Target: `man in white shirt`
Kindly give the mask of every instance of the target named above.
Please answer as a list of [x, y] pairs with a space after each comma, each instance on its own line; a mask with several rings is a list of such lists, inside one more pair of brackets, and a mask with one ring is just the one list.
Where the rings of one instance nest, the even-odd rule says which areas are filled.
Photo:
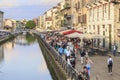
[[116, 43], [113, 47], [113, 55], [116, 56], [117, 48]]
[[108, 70], [108, 74], [109, 72], [112, 76], [112, 72], [113, 60], [110, 55], [108, 59], [107, 58]]

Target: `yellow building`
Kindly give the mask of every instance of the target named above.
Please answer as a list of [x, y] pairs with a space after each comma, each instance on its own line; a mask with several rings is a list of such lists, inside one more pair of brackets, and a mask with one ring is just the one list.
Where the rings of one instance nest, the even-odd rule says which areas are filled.
[[58, 12], [59, 19], [59, 23], [60, 29], [65, 29], [66, 27], [65, 26], [64, 13], [64, 9], [65, 1], [61, 1], [63, 2], [60, 2], [59, 7], [59, 14]]
[[53, 26], [52, 24], [52, 30], [57, 30], [58, 28], [57, 22], [58, 20], [58, 7], [56, 5], [54, 8], [53, 6], [52, 13], [52, 22]]
[[12, 19], [5, 19], [4, 22], [4, 29], [10, 30], [11, 31], [15, 29], [16, 27], [16, 20]]
[[39, 16], [38, 19], [38, 27], [36, 28], [42, 29], [43, 25], [42, 26], [43, 20], [42, 16]]
[[49, 17], [45, 19], [46, 30], [48, 30], [46, 31], [52, 30], [52, 25], [53, 27], [52, 21], [52, 17]]
[[71, 10], [72, 20], [72, 24], [75, 30], [76, 29], [82, 31], [83, 33], [87, 33], [87, 12], [86, 3], [90, 2], [88, 1], [90, 0], [71, 0]]
[[63, 4], [63, 9], [61, 10], [61, 14], [64, 16], [62, 22], [62, 26], [68, 28], [73, 28], [72, 18], [71, 11], [71, 0], [64, 0], [63, 2], [64, 6]]
[[50, 9], [44, 13], [43, 16], [43, 29], [48, 30], [48, 29], [52, 29], [52, 9]]

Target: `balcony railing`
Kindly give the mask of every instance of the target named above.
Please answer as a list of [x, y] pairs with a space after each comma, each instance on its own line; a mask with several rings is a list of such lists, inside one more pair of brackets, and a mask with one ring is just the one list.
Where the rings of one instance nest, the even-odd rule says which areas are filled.
[[64, 18], [68, 19], [71, 19], [71, 15], [67, 14], [66, 15], [65, 13]]
[[87, 3], [91, 3], [100, 2], [106, 2], [104, 1], [108, 2], [119, 3], [120, 3], [120, 0], [91, 0]]
[[112, 3], [116, 4], [120, 4], [120, 0], [110, 0]]

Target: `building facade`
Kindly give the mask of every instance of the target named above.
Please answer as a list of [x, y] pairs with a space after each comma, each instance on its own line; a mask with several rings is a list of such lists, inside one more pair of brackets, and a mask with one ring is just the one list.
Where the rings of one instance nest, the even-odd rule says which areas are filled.
[[120, 21], [120, 3], [116, 0], [90, 0], [92, 1], [88, 2], [86, 6], [87, 10], [87, 29], [88, 33], [101, 35], [106, 37], [104, 38], [100, 38], [95, 40], [97, 45], [95, 46], [101, 46], [99, 47], [105, 48], [109, 50], [111, 50], [112, 49], [114, 44], [117, 44], [118, 46], [118, 53], [120, 50], [120, 39], [119, 34], [120, 30], [119, 25], [120, 27], [119, 19]]
[[52, 27], [53, 29], [52, 25], [53, 26], [52, 22], [52, 18], [50, 17], [48, 17], [48, 19], [47, 17], [45, 21], [46, 31], [53, 30]]
[[[45, 22], [45, 25], [44, 23], [42, 24], [46, 26], [46, 28], [48, 28], [48, 24], [46, 23], [51, 23], [49, 24], [52, 25], [53, 29], [60, 27], [61, 30], [63, 28], [61, 27], [72, 28], [82, 31], [83, 33], [87, 33], [102, 36], [94, 39], [95, 45], [95, 46], [108, 49], [109, 50], [111, 50], [112, 49], [114, 44], [117, 44], [118, 46], [118, 52], [120, 52], [120, 1], [118, 0], [63, 0], [63, 1], [59, 3], [56, 7], [53, 7], [53, 8], [49, 10], [45, 13], [43, 18]], [[47, 18], [51, 18], [51, 20], [52, 21], [48, 22]]]
[[16, 20], [12, 19], [5, 19], [4, 22], [4, 29], [10, 30], [11, 31], [15, 29], [16, 27]]
[[40, 16], [38, 18], [38, 27], [39, 29], [43, 29], [43, 18], [44, 17]]

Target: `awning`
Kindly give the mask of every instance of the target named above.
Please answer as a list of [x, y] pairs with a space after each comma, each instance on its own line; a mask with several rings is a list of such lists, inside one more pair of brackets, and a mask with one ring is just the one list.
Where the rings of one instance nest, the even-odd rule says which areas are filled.
[[64, 32], [61, 34], [66, 35], [77, 32], [78, 33], [82, 34], [82, 32], [75, 30], [71, 30]]
[[97, 39], [106, 38], [106, 36], [104, 36], [96, 34], [83, 34], [76, 32], [70, 34], [64, 35], [71, 38], [75, 38], [78, 37], [82, 39], [84, 38], [91, 39]]
[[75, 38], [78, 37], [82, 39], [84, 38], [88, 38], [91, 39], [92, 38], [91, 34], [85, 34], [81, 33], [83, 34], [79, 33], [75, 32], [76, 33], [72, 33], [64, 36], [66, 36], [71, 38]]
[[71, 31], [69, 30], [64, 30], [59, 32], [61, 34], [63, 34], [64, 32]]
[[72, 33], [64, 36], [67, 36], [65, 37], [76, 38], [82, 36], [83, 34], [76, 32]]

